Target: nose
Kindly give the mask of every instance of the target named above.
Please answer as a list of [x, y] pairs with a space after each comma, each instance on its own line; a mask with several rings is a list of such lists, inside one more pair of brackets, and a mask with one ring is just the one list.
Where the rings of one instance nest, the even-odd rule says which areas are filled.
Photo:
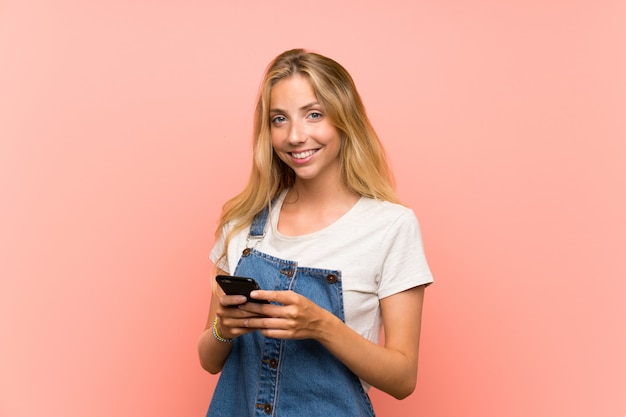
[[304, 128], [301, 123], [296, 121], [296, 122], [291, 123], [288, 133], [288, 140], [290, 144], [295, 145], [303, 143], [306, 141], [306, 133]]

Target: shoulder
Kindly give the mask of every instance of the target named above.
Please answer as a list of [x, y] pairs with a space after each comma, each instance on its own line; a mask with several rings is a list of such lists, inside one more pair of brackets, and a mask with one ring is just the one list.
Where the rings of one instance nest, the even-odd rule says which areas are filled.
[[380, 250], [387, 248], [395, 248], [394, 250], [404, 251], [405, 250], [413, 251], [422, 247], [422, 234], [419, 222], [414, 212], [411, 208], [400, 204], [384, 201], [369, 199], [364, 199], [363, 204], [363, 211], [364, 215], [361, 218], [362, 224], [366, 224], [369, 226], [364, 227], [364, 232], [372, 236], [377, 238]]
[[362, 197], [350, 213], [329, 230], [336, 236], [340, 235], [342, 239], [362, 239], [379, 247], [395, 240], [400, 236], [409, 239], [420, 238], [420, 228], [416, 217], [412, 209], [399, 204]]
[[396, 224], [400, 225], [417, 223], [417, 219], [412, 209], [403, 205], [386, 201], [362, 197], [359, 203], [359, 215], [378, 224], [382, 223], [389, 225]]

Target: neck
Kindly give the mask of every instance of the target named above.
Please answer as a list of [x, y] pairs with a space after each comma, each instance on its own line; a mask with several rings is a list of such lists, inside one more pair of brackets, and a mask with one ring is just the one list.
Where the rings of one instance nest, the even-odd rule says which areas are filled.
[[360, 196], [350, 190], [342, 182], [322, 183], [318, 181], [308, 181], [296, 180], [295, 184], [289, 191], [285, 199], [285, 204], [304, 205], [311, 207], [323, 207], [328, 205], [347, 204], [354, 204]]

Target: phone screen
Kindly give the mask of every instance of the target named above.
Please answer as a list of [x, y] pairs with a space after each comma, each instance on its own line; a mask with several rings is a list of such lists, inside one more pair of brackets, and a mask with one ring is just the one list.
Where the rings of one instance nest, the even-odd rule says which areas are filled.
[[260, 289], [258, 285], [254, 279], [247, 277], [221, 275], [217, 275], [216, 278], [217, 282], [227, 295], [242, 295], [246, 296], [248, 302], [265, 303], [265, 304], [270, 303], [266, 300], [250, 299], [250, 293], [251, 291]]

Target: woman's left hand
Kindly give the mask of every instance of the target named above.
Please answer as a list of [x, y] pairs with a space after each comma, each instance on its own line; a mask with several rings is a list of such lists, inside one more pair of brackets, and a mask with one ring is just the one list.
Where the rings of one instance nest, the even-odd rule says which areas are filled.
[[258, 329], [264, 336], [285, 339], [313, 339], [319, 342], [361, 379], [399, 399], [404, 398], [414, 391], [416, 382], [418, 352], [422, 310], [425, 286], [421, 285], [381, 299], [380, 303], [385, 333], [384, 346], [367, 339], [350, 328], [337, 317], [307, 298], [292, 291], [274, 291], [258, 290], [251, 293], [252, 298], [271, 301], [276, 304], [261, 304], [248, 302], [237, 307], [247, 313], [244, 325], [252, 329]]
[[251, 292], [251, 297], [260, 300], [266, 300], [279, 304], [262, 304], [249, 302], [237, 307], [247, 312], [257, 314], [265, 317], [251, 318], [247, 319], [245, 325], [250, 328], [258, 329], [264, 336], [283, 339], [316, 339], [320, 338], [325, 321], [336, 317], [307, 298], [292, 291], [275, 291], [260, 290]]

